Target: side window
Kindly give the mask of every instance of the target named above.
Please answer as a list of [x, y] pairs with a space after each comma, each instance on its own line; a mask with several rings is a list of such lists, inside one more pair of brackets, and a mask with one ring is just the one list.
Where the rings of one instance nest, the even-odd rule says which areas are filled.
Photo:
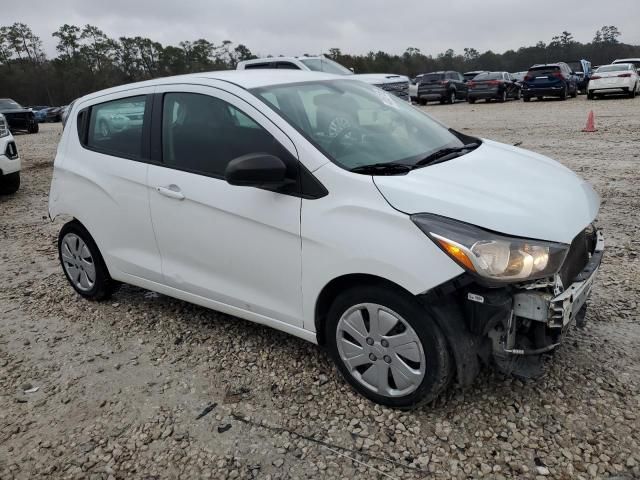
[[268, 63], [257, 63], [249, 64], [245, 65], [244, 69], [265, 69], [272, 68], [270, 63], [266, 62]]
[[83, 143], [86, 147], [106, 154], [134, 159], [141, 158], [143, 130], [143, 123], [146, 101], [146, 96], [142, 95], [107, 102], [95, 105], [90, 108], [88, 129], [86, 139]]
[[290, 62], [277, 62], [276, 64], [276, 68], [279, 69], [288, 69], [299, 70], [299, 67], [294, 64]]
[[223, 100], [207, 95], [191, 93], [168, 93], [164, 95], [163, 106], [162, 135], [163, 164], [169, 167], [215, 177], [223, 177], [226, 167], [231, 160], [240, 156], [253, 153], [265, 153], [277, 156], [295, 168], [297, 162], [277, 140], [246, 114]]

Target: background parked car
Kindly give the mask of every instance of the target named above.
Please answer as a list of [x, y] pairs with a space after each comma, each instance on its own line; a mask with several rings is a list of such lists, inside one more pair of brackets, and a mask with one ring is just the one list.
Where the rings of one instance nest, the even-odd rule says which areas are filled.
[[580, 60], [567, 62], [576, 77], [578, 88], [582, 93], [586, 93], [587, 87], [590, 79], [593, 72], [591, 62], [583, 59]]
[[409, 90], [409, 96], [411, 101], [414, 102], [418, 102], [418, 85], [420, 82], [424, 74], [420, 74], [415, 76], [415, 77], [410, 79]]
[[340, 75], [349, 75], [357, 79], [378, 87], [408, 101], [410, 100], [409, 93], [409, 77], [402, 75], [383, 73], [359, 74], [355, 74], [353, 70], [349, 69], [338, 63], [322, 55], [318, 56], [286, 57], [273, 57], [243, 61], [238, 63], [237, 70], [272, 69], [287, 69], [322, 72]]
[[576, 97], [578, 90], [576, 78], [567, 64], [563, 62], [558, 62], [552, 64], [536, 65], [532, 66], [528, 71], [524, 79], [522, 87], [522, 96], [525, 102], [529, 102], [532, 97], [536, 97], [540, 100], [547, 96], [558, 97], [563, 100], [569, 96]]
[[436, 100], [443, 104], [446, 102], [452, 104], [457, 100], [466, 100], [468, 89], [466, 82], [462, 74], [455, 71], [441, 71], [425, 74], [423, 75], [418, 86], [418, 103], [425, 106], [429, 101]]
[[39, 130], [38, 122], [36, 121], [34, 112], [30, 109], [22, 106], [17, 102], [9, 98], [0, 99], [0, 114], [3, 114], [6, 119], [11, 132], [21, 131], [25, 131], [29, 133], [37, 133]]
[[593, 74], [589, 83], [587, 95], [589, 99], [599, 98], [606, 94], [626, 94], [633, 99], [640, 90], [640, 76], [633, 63], [619, 63], [599, 67], [597, 71]]
[[466, 72], [462, 75], [467, 83], [477, 76], [478, 75], [482, 73], [487, 73], [488, 71], [483, 70], [480, 70], [476, 71], [472, 71]]
[[45, 109], [43, 113], [44, 113], [44, 122], [59, 122], [61, 121], [61, 117], [62, 107], [50, 107], [46, 109]]
[[511, 75], [509, 72], [486, 72], [478, 75], [472, 80], [468, 82], [468, 103], [474, 103], [479, 99], [484, 99], [488, 102], [494, 99], [503, 102], [510, 98], [519, 100], [521, 96], [521, 87]]
[[633, 64], [637, 71], [640, 71], [640, 58], [627, 58], [625, 59], [617, 59], [612, 62], [612, 64], [629, 63]]
[[20, 183], [20, 175], [21, 163], [16, 145], [8, 126], [8, 122], [2, 114], [0, 114], [0, 195], [15, 193], [19, 189]]

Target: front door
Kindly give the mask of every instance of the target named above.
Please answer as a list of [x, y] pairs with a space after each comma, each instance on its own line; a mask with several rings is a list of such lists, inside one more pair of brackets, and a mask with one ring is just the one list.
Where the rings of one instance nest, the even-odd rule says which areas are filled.
[[[290, 166], [297, 166], [296, 150], [292, 142], [261, 113], [239, 98], [217, 88], [191, 85], [171, 85], [158, 89], [154, 106], [154, 131], [156, 135], [158, 162], [149, 166], [148, 182], [152, 220], [161, 254], [164, 282], [171, 287], [256, 314], [302, 326], [300, 213], [301, 199], [297, 196], [250, 187], [232, 186], [224, 180], [225, 167], [233, 159], [249, 153], [269, 153], [280, 157]], [[155, 115], [156, 107], [163, 115]]]

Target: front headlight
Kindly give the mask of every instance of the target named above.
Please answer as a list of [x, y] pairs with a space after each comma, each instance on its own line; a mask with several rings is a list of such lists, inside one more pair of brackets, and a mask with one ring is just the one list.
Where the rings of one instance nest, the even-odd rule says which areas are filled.
[[0, 114], [0, 138], [4, 137], [9, 135], [10, 131], [9, 130], [8, 124], [3, 114]]
[[496, 282], [518, 282], [551, 276], [559, 271], [570, 247], [565, 244], [510, 237], [482, 229], [472, 225], [431, 214], [417, 214], [411, 216], [412, 221], [455, 261], [469, 271]]

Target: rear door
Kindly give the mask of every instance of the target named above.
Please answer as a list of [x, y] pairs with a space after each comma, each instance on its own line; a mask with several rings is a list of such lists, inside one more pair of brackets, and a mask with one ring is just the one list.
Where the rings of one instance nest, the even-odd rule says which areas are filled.
[[146, 183], [148, 169], [149, 147], [148, 127], [150, 120], [153, 87], [146, 87], [104, 96], [90, 105], [81, 105], [76, 121], [79, 142], [69, 142], [60, 170], [65, 199], [71, 203], [73, 212], [93, 236], [114, 278], [124, 280], [126, 275], [157, 281], [161, 280], [160, 258], [151, 224]]
[[290, 177], [297, 178], [298, 163], [296, 150], [291, 140], [262, 114], [246, 102], [227, 92], [213, 87], [192, 85], [169, 85], [158, 88], [154, 104], [153, 139], [154, 164], [150, 165], [148, 180], [151, 215], [162, 258], [162, 270], [165, 284], [175, 289], [245, 311], [302, 326], [300, 210], [302, 199], [293, 192], [282, 193], [256, 188], [229, 185], [224, 178], [224, 172], [229, 161], [242, 155], [253, 153], [268, 153], [278, 156], [287, 163]]

